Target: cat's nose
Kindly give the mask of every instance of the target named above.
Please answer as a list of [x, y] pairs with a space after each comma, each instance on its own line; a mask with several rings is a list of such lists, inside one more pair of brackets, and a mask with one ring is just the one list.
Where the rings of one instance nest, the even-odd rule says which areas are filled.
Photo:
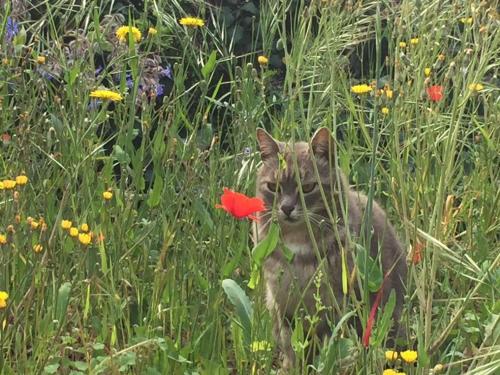
[[286, 216], [290, 217], [291, 214], [294, 209], [294, 205], [292, 205], [282, 204], [280, 208]]

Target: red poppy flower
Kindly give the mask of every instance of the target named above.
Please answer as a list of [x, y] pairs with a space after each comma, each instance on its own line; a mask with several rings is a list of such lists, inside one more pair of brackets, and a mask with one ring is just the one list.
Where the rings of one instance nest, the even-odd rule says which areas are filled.
[[438, 102], [442, 100], [444, 96], [443, 91], [444, 91], [444, 87], [440, 85], [433, 85], [428, 87], [425, 89], [430, 100], [434, 102]]
[[238, 219], [248, 218], [252, 220], [258, 220], [253, 214], [266, 210], [264, 203], [261, 198], [252, 198], [245, 195], [241, 193], [235, 192], [228, 188], [224, 188], [224, 192], [221, 198], [221, 204], [216, 204], [215, 208], [222, 208], [233, 216]]

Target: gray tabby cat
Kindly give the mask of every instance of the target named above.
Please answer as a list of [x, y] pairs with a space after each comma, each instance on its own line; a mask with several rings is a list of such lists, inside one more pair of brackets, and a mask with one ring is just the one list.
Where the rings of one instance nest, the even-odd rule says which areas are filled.
[[[266, 302], [274, 320], [275, 334], [283, 355], [283, 369], [292, 369], [296, 358], [290, 340], [293, 319], [296, 314], [313, 316], [317, 313], [314, 293], [318, 294], [314, 278], [322, 277], [319, 292], [322, 304], [327, 307], [319, 313], [321, 319], [314, 333], [323, 339], [328, 336], [339, 306], [344, 298], [342, 285], [341, 248], [345, 250], [349, 277], [353, 269], [352, 254], [355, 250], [353, 241], [359, 239], [367, 197], [349, 188], [346, 178], [336, 166], [334, 140], [328, 128], [321, 128], [314, 135], [310, 144], [303, 142], [288, 144], [274, 140], [263, 128], [256, 131], [263, 164], [258, 171], [257, 184], [257, 196], [263, 199], [269, 210], [258, 214], [258, 220], [254, 229], [254, 242], [261, 241], [266, 235], [273, 216], [277, 218], [281, 235], [281, 242], [295, 255], [290, 263], [278, 247], [264, 262], [264, 275], [266, 286]], [[380, 261], [385, 277], [383, 286], [382, 305], [387, 299], [393, 288], [396, 295], [396, 305], [393, 317], [395, 326], [391, 336], [395, 337], [403, 304], [407, 269], [405, 256], [394, 229], [388, 221], [382, 208], [373, 201], [371, 224], [372, 230], [370, 255]], [[294, 170], [298, 170], [305, 208], [302, 203]], [[355, 279], [350, 281], [349, 286], [360, 296]], [[310, 231], [305, 219], [306, 214], [310, 220]], [[320, 183], [326, 200], [321, 197]], [[307, 332], [307, 321], [303, 320]], [[322, 275], [318, 276], [319, 269]]]

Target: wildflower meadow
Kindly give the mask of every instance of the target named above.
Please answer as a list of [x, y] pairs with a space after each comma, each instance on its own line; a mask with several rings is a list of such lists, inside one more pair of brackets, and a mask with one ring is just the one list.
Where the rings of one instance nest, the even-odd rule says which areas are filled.
[[[277, 226], [255, 247], [250, 236], [255, 213], [265, 209], [255, 195], [255, 179], [260, 160], [255, 131], [260, 126], [280, 140], [308, 141], [315, 130], [326, 126], [335, 137], [338, 167], [348, 176], [350, 184], [384, 207], [407, 252], [408, 275], [402, 319], [409, 338], [395, 347], [386, 346], [391, 323], [390, 303], [382, 307], [367, 300], [343, 302], [329, 338], [320, 343], [312, 361], [304, 354], [315, 339], [296, 322], [291, 341], [298, 360], [293, 374], [500, 374], [500, 107], [499, 92], [500, 20], [497, 1], [438, 1], [232, 0], [54, 1], [0, 0], [0, 374], [279, 374], [279, 351], [266, 304], [261, 264], [280, 240]], [[371, 268], [360, 262], [351, 278], [361, 278], [378, 290], [383, 275], [372, 259]], [[356, 315], [364, 326], [361, 338], [348, 322]], [[306, 316], [313, 326], [317, 316]]]

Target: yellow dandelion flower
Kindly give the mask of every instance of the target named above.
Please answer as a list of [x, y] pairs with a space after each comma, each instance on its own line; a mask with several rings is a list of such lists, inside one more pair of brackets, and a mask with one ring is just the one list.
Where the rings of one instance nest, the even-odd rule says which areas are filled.
[[427, 67], [424, 69], [424, 75], [427, 77], [429, 77], [431, 73], [431, 68]]
[[468, 85], [469, 90], [477, 92], [481, 91], [485, 88], [484, 87], [481, 83], [472, 83]]
[[406, 42], [402, 41], [400, 42], [399, 43], [399, 47], [402, 48], [406, 48], [407, 44]]
[[398, 357], [398, 352], [396, 351], [389, 350], [385, 352], [385, 356], [386, 360], [391, 361], [393, 361], [397, 359]]
[[148, 30], [148, 35], [153, 36], [157, 34], [158, 32], [156, 28], [152, 27], [151, 26]]
[[77, 237], [79, 234], [79, 232], [77, 228], [76, 227], [72, 227], [69, 229], [69, 233], [71, 237]]
[[7, 236], [3, 234], [0, 234], [0, 245], [5, 245], [7, 242]]
[[389, 112], [389, 108], [385, 107], [381, 108], [381, 110], [382, 114], [387, 115], [388, 115], [390, 111]]
[[180, 24], [185, 26], [192, 27], [203, 27], [205, 24], [204, 20], [196, 17], [184, 17], [179, 20], [179, 22]]
[[473, 17], [462, 17], [460, 20], [460, 22], [466, 25], [471, 25], [473, 22]]
[[28, 181], [28, 177], [24, 175], [20, 175], [15, 178], [15, 180], [17, 185], [26, 185]]
[[81, 233], [78, 235], [78, 239], [80, 243], [84, 245], [88, 245], [91, 241], [91, 236], [89, 234], [85, 233]]
[[4, 184], [1, 180], [0, 183], [0, 190], [4, 190], [5, 186], [4, 188]]
[[137, 28], [132, 26], [121, 26], [116, 30], [115, 34], [117, 38], [120, 42], [124, 42], [128, 40], [128, 34], [130, 33], [136, 42], [140, 41], [142, 37], [141, 31]]
[[120, 101], [123, 99], [122, 95], [116, 92], [110, 90], [104, 89], [98, 89], [100, 90], [95, 90], [90, 93], [90, 97], [93, 98], [107, 100], [116, 101]]
[[102, 193], [102, 195], [105, 200], [111, 200], [113, 196], [113, 193], [110, 191], [106, 191]]
[[40, 56], [37, 56], [36, 62], [39, 64], [45, 64], [46, 60], [46, 57], [42, 55], [38, 55]]
[[269, 61], [268, 57], [264, 56], [265, 55], [261, 55], [259, 56], [258, 56], [257, 60], [260, 65], [267, 65]]
[[72, 222], [68, 220], [62, 220], [61, 223], [61, 228], [67, 230], [71, 228], [72, 226]]
[[0, 308], [5, 308], [7, 305], [7, 301], [9, 297], [8, 293], [4, 291], [0, 291]]
[[371, 92], [373, 89], [372, 87], [366, 84], [362, 84], [358, 85], [355, 85], [351, 87], [351, 91], [354, 93], [359, 95]]
[[28, 224], [32, 224], [31, 223], [34, 219], [30, 216], [29, 215], [26, 219], [26, 221]]
[[35, 253], [39, 253], [43, 250], [43, 246], [41, 244], [37, 244], [33, 246], [33, 250]]
[[407, 351], [400, 352], [400, 355], [403, 360], [408, 363], [413, 363], [417, 360], [418, 356], [418, 355], [417, 351], [409, 350], [405, 350]]
[[393, 90], [389, 89], [385, 89], [385, 94], [388, 99], [392, 99], [393, 97]]
[[395, 370], [391, 369], [387, 369], [383, 371], [383, 375], [397, 375], [397, 372]]
[[437, 57], [439, 61], [444, 61], [446, 57], [445, 54], [439, 54], [438, 57]]
[[31, 228], [31, 229], [36, 230], [40, 225], [40, 223], [34, 220], [32, 220], [29, 224]]
[[3, 183], [4, 189], [14, 189], [16, 186], [16, 181], [8, 179], [4, 180], [3, 179]]
[[84, 223], [82, 225], [81, 223], [80, 230], [83, 232], [87, 232], [89, 231], [89, 227], [88, 224]]
[[411, 38], [410, 40], [410, 44], [415, 45], [417, 45], [419, 42], [419, 38]]

